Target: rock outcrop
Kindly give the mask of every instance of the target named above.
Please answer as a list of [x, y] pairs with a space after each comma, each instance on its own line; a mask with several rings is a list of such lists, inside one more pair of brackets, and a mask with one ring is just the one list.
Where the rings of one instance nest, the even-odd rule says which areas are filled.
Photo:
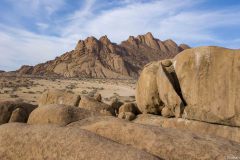
[[135, 95], [137, 103], [139, 109], [142, 113], [146, 113], [159, 114], [164, 106], [163, 105], [163, 104], [159, 97], [158, 89], [156, 79], [156, 74], [158, 70], [160, 62], [151, 62], [145, 66], [138, 80], [136, 88], [136, 93]]
[[119, 113], [130, 112], [131, 112], [136, 115], [139, 114], [139, 111], [136, 105], [137, 104], [131, 103], [126, 103], [122, 105], [119, 109]]
[[50, 90], [45, 91], [41, 96], [38, 101], [39, 107], [46, 105], [55, 104], [62, 104], [72, 106], [76, 106], [76, 108], [79, 104], [80, 98], [81, 100], [80, 96], [75, 94], [71, 92], [69, 92], [65, 90], [54, 89], [50, 89]]
[[183, 97], [187, 103], [183, 116], [188, 119], [192, 119], [206, 122], [222, 124], [234, 126], [240, 126], [240, 82], [240, 50], [232, 50], [224, 48], [218, 47], [200, 47], [198, 48], [190, 49], [183, 52], [174, 58], [174, 66], [181, 88]]
[[115, 109], [111, 106], [105, 103], [101, 102], [100, 102], [94, 98], [85, 96], [81, 96], [83, 97], [81, 99], [78, 107], [81, 108], [91, 111], [103, 114], [104, 115], [115, 115]]
[[31, 74], [33, 71], [33, 67], [28, 65], [25, 65], [21, 66], [21, 67], [18, 71], [19, 74]]
[[173, 58], [177, 54], [183, 50], [190, 47], [186, 45], [182, 45], [178, 46], [174, 41], [170, 40], [162, 41], [157, 39], [153, 37], [151, 33], [146, 33], [148, 34], [138, 36], [136, 37], [130, 36], [128, 40], [124, 41], [118, 45], [112, 42], [105, 36], [101, 37], [99, 40], [93, 37], [89, 37], [84, 40], [79, 40], [74, 50], [71, 51], [64, 54], [59, 57], [57, 57], [53, 60], [34, 66], [29, 66], [23, 65], [16, 73], [22, 74], [45, 75], [58, 75], [66, 77], [82, 77], [105, 78], [122, 78], [137, 77], [139, 73], [143, 66], [149, 62], [154, 60], [158, 60], [168, 58]]
[[77, 121], [82, 119], [87, 118], [94, 116], [100, 115], [100, 113], [95, 112], [91, 112], [91, 111], [76, 107], [63, 105], [55, 104], [51, 104], [53, 105], [48, 105], [36, 108], [30, 115], [27, 123], [30, 124], [54, 124], [62, 126], [64, 126], [72, 122]]
[[166, 117], [180, 117], [212, 123], [222, 124], [232, 126], [240, 126], [240, 110], [239, 106], [240, 102], [240, 84], [239, 86], [240, 78], [240, 50], [232, 50], [219, 47], [198, 47], [200, 48], [188, 49], [177, 55], [173, 60], [165, 60], [151, 63], [145, 66], [138, 81], [136, 89], [136, 99], [138, 107], [142, 113], [146, 113], [161, 114]]
[[5, 124], [0, 126], [0, 160], [32, 160], [30, 159], [38, 160], [48, 159], [55, 160], [96, 160], [94, 159], [103, 160], [157, 160], [160, 159], [144, 151], [139, 150], [129, 146], [119, 144], [103, 137], [97, 135], [88, 131], [79, 128], [65, 127], [61, 127], [49, 125], [30, 125], [14, 123], [9, 124]]
[[172, 128], [188, 132], [193, 132], [197, 134], [202, 134], [221, 137], [240, 143], [240, 128], [238, 127], [234, 127], [221, 125], [208, 123], [199, 121], [183, 119], [181, 118], [167, 118], [160, 116], [148, 114], [141, 114], [137, 116], [137, 117], [133, 122], [141, 124], [150, 125], [152, 125], [158, 127], [168, 128]]
[[157, 127], [147, 125], [143, 125], [134, 123], [130, 123], [126, 121], [114, 118], [108, 117], [98, 118], [91, 118], [87, 120], [83, 121], [75, 122], [70, 124], [69, 127], [79, 127], [86, 130], [93, 132], [104, 137], [108, 138], [121, 144], [129, 145], [139, 149], [147, 151], [147, 152], [164, 159], [174, 159], [178, 160], [183, 159], [189, 160], [206, 159], [224, 159], [230, 155], [235, 157], [239, 156], [240, 148], [240, 144], [220, 138], [215, 138], [210, 136], [195, 134], [188, 132], [184, 132], [173, 129]]
[[27, 122], [29, 114], [36, 108], [36, 106], [31, 104], [15, 101], [2, 101], [4, 102], [0, 102], [0, 125], [5, 123], [12, 122]]

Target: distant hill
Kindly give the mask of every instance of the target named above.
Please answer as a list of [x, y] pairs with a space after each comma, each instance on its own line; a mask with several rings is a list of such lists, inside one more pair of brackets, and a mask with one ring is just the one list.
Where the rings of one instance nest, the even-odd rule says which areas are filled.
[[106, 36], [101, 37], [99, 40], [94, 37], [89, 37], [84, 40], [79, 40], [74, 50], [65, 53], [59, 57], [57, 57], [53, 60], [42, 63], [35, 66], [29, 66], [25, 65], [20, 68], [16, 72], [20, 74], [41, 75], [58, 75], [66, 77], [78, 77], [101, 78], [121, 78], [138, 77], [139, 74], [144, 65], [151, 61], [154, 61], [163, 59], [172, 58], [180, 52], [191, 47], [185, 44], [177, 45], [174, 41], [170, 39], [164, 41], [154, 38], [149, 31], [146, 35], [140, 35], [136, 37], [131, 36], [125, 41], [121, 42], [121, 44], [112, 43]]

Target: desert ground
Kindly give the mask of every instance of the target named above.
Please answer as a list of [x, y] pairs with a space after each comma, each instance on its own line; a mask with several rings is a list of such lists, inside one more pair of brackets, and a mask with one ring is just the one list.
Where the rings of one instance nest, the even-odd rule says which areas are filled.
[[43, 78], [20, 76], [0, 76], [0, 101], [13, 100], [17, 100], [33, 104], [38, 104], [38, 100], [40, 95], [45, 91], [49, 89], [59, 89], [68, 91], [79, 95], [83, 95], [92, 97], [97, 94], [101, 94], [103, 102], [108, 103], [112, 100], [116, 98], [124, 102], [135, 102], [135, 88], [136, 80], [103, 79], [78, 79], [48, 78], [47, 77]]

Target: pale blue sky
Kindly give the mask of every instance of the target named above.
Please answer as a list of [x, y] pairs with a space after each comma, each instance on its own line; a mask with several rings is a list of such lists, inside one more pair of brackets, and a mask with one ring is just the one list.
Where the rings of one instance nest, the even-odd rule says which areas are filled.
[[193, 47], [207, 45], [214, 45], [238, 49], [240, 48], [240, 1], [236, 0], [0, 0], [0, 70], [14, 70], [25, 64], [34, 65], [41, 62], [52, 59], [61, 54], [74, 48], [76, 43], [80, 39], [84, 39], [88, 36], [94, 36], [98, 38], [103, 35], [107, 35], [112, 42], [120, 43], [122, 41], [127, 39], [130, 34], [134, 36], [148, 32], [152, 32], [155, 37], [163, 40], [171, 38], [178, 43], [186, 43]]

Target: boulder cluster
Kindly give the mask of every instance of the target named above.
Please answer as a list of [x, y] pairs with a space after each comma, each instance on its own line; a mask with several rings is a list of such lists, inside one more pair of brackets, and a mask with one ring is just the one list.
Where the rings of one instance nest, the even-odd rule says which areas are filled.
[[138, 107], [142, 113], [160, 114], [165, 117], [171, 117], [182, 118], [201, 121], [205, 122], [225, 125], [229, 126], [240, 127], [240, 91], [240, 50], [233, 50], [217, 47], [198, 47], [200, 48], [189, 49], [176, 56], [174, 59], [164, 60], [150, 63], [144, 67], [139, 79], [136, 90], [136, 99]]
[[200, 47], [183, 51], [173, 59], [169, 59], [148, 63], [140, 74], [136, 88], [136, 103], [125, 103], [116, 99], [109, 104], [102, 102], [102, 97], [99, 93], [92, 97], [82, 96], [63, 90], [47, 90], [41, 95], [37, 106], [20, 102], [0, 102], [0, 159], [6, 160], [17, 159], [22, 160], [39, 159], [49, 159], [53, 160], [66, 159], [73, 160], [78, 159], [83, 160], [87, 159], [108, 160], [157, 160], [164, 159], [183, 160], [209, 160], [213, 159], [220, 160], [235, 158], [240, 156], [240, 84], [240, 51], [214, 47]]

